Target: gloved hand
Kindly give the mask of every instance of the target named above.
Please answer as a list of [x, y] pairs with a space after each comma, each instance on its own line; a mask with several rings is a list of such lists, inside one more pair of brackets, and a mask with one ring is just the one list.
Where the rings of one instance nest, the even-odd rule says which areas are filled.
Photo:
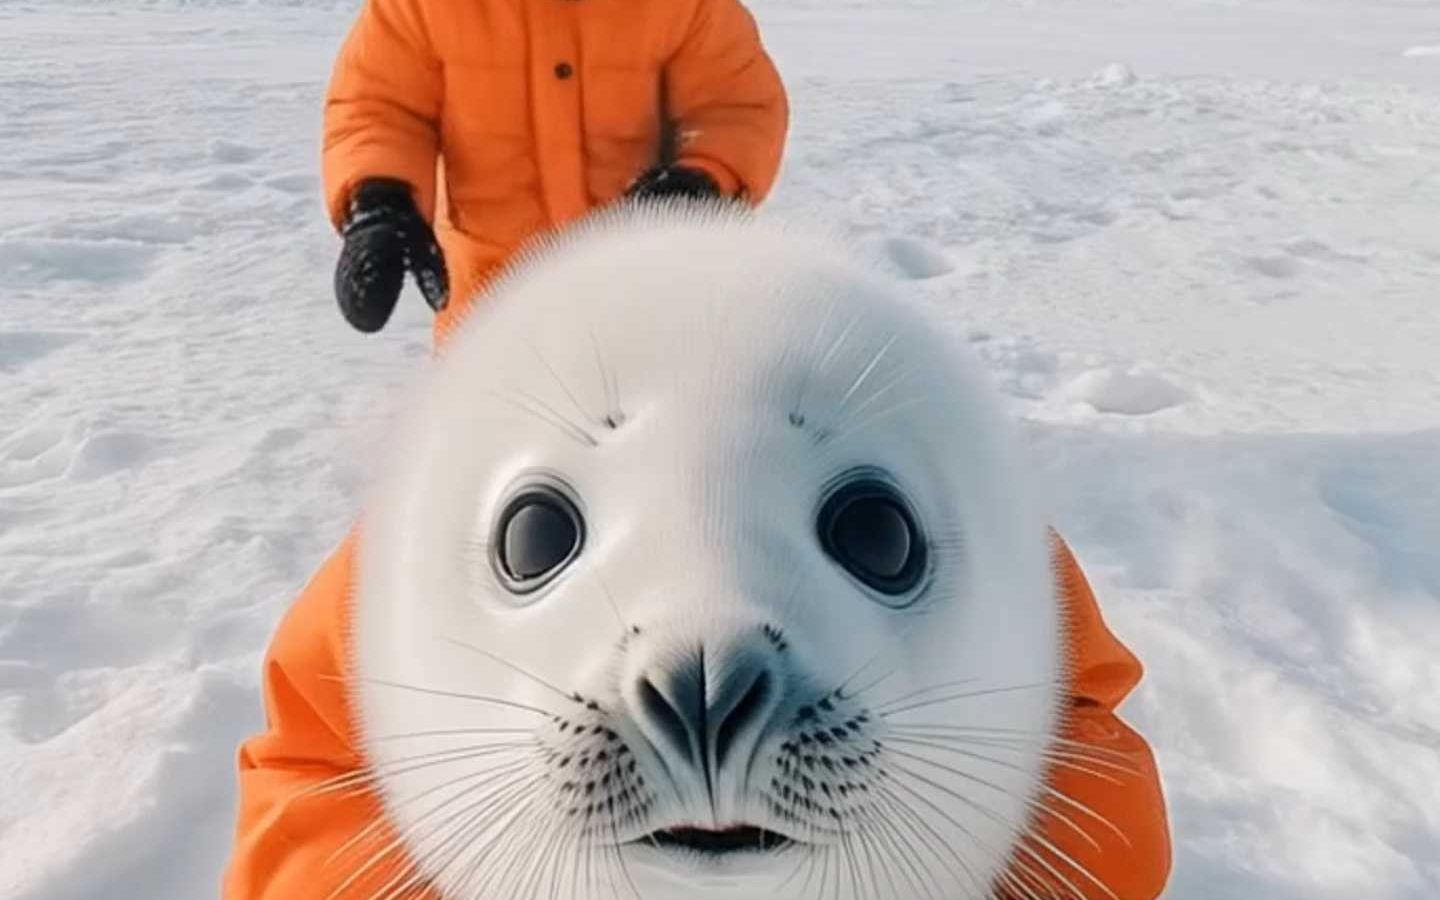
[[650, 169], [637, 178], [624, 193], [627, 199], [650, 199], [670, 197], [682, 197], [690, 199], [719, 198], [721, 193], [718, 185], [708, 174], [697, 169], [680, 166], [661, 166]]
[[352, 193], [347, 219], [340, 230], [345, 242], [335, 272], [335, 294], [346, 320], [358, 330], [368, 333], [379, 331], [393, 314], [407, 270], [413, 274], [428, 305], [438, 313], [448, 302], [448, 273], [433, 231], [416, 207], [410, 186], [398, 180], [375, 179], [362, 182]]

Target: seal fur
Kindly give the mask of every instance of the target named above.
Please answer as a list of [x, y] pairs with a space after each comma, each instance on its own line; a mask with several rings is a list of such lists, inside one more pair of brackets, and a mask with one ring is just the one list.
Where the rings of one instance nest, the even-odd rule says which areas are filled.
[[[362, 523], [351, 684], [366, 753], [389, 817], [420, 875], [449, 900], [485, 897], [846, 898], [988, 897], [1015, 859], [1041, 791], [1047, 748], [1059, 725], [1063, 649], [1045, 526], [1027, 492], [1025, 467], [991, 389], [961, 343], [835, 242], [735, 209], [668, 204], [605, 214], [532, 251], [487, 295], [451, 341], [394, 432], [387, 467]], [[908, 504], [928, 550], [921, 585], [900, 599], [880, 594], [828, 556], [815, 524], [828, 496], [855, 479], [879, 479]], [[509, 498], [535, 484], [564, 493], [584, 522], [584, 544], [560, 573], [537, 590], [516, 595], [496, 572], [496, 522]]]

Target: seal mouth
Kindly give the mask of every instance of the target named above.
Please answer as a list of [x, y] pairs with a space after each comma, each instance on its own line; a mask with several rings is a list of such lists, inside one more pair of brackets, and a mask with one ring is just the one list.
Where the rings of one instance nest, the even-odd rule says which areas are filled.
[[678, 826], [654, 831], [640, 840], [663, 850], [694, 853], [715, 857], [746, 853], [771, 853], [785, 849], [795, 842], [792, 838], [754, 825], [737, 825], [719, 829], [710, 829], [687, 826]]

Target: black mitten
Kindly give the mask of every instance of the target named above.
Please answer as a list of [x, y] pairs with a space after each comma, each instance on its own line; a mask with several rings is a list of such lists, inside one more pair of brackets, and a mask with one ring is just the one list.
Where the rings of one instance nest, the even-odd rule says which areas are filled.
[[648, 199], [672, 197], [682, 197], [692, 199], [718, 198], [721, 194], [719, 187], [713, 179], [703, 171], [682, 166], [663, 166], [650, 169], [637, 178], [627, 190], [625, 196], [631, 199]]
[[345, 318], [358, 330], [369, 333], [381, 330], [392, 314], [402, 288], [406, 271], [412, 272], [427, 304], [438, 313], [448, 301], [448, 273], [433, 231], [417, 209], [409, 185], [389, 178], [363, 181], [352, 193], [348, 216], [340, 232], [345, 242], [335, 272], [335, 294]]

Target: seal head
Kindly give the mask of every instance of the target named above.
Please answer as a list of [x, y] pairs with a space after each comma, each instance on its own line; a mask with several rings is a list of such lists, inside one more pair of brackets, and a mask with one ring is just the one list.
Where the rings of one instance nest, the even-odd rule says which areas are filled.
[[1025, 472], [991, 389], [959, 343], [836, 244], [729, 209], [667, 205], [604, 215], [532, 253], [486, 296], [450, 343], [395, 432], [389, 463], [363, 524], [351, 679], [366, 752], [388, 816], [420, 874], [445, 897], [804, 898], [988, 897], [1030, 824], [1059, 715], [1062, 641], [1044, 526], [1025, 493]]

